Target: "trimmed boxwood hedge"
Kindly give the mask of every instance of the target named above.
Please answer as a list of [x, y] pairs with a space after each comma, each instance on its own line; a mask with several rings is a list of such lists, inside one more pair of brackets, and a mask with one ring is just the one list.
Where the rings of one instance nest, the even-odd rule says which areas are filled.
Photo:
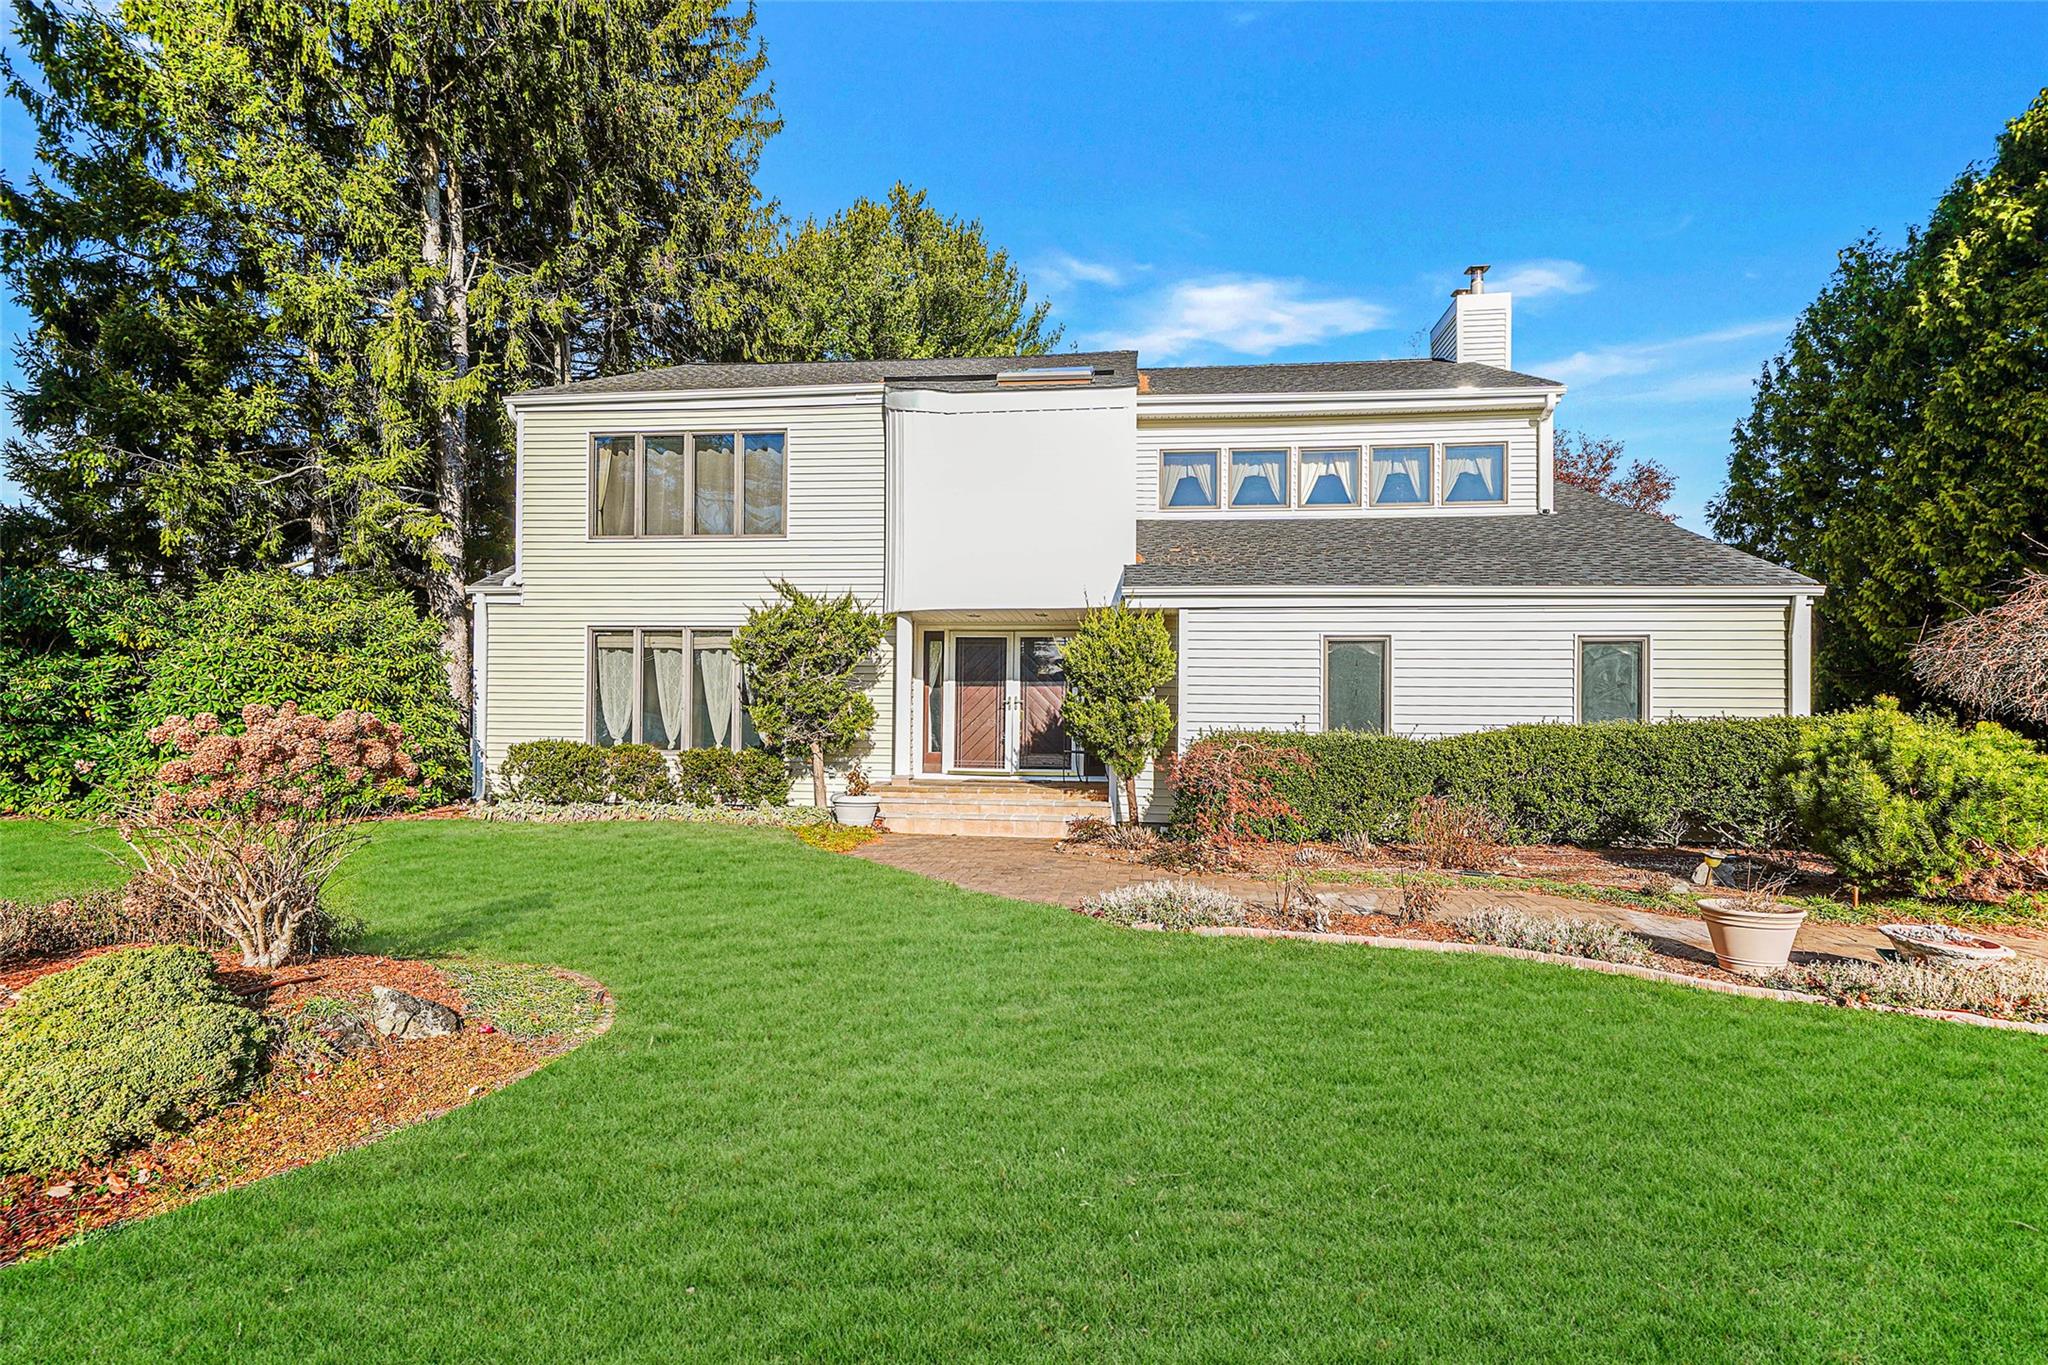
[[609, 802], [716, 804], [747, 806], [786, 803], [792, 779], [781, 755], [761, 749], [687, 749], [671, 756], [650, 746], [633, 744], [602, 746], [580, 741], [548, 739], [521, 742], [510, 746], [498, 775], [499, 793], [508, 799], [547, 805], [595, 804]]
[[[1684, 838], [1754, 844], [1786, 838], [1791, 816], [1775, 781], [1809, 720], [1773, 717], [1627, 723], [1523, 725], [1427, 740], [1359, 733], [1238, 732], [1204, 737], [1304, 751], [1315, 760], [1313, 769], [1287, 763], [1270, 768], [1276, 791], [1297, 814], [1258, 832], [1287, 841], [1334, 840], [1355, 832], [1390, 841], [1407, 837], [1410, 812], [1419, 796], [1436, 795], [1486, 806], [1512, 840], [1596, 845]], [[1190, 828], [1197, 803], [1181, 792], [1176, 801], [1175, 826]]]

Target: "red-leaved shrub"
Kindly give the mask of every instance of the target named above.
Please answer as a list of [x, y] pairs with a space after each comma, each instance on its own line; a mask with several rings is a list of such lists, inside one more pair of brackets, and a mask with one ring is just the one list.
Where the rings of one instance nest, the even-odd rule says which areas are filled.
[[1295, 809], [1275, 791], [1280, 772], [1297, 768], [1313, 774], [1316, 760], [1300, 748], [1257, 744], [1239, 737], [1198, 740], [1170, 760], [1167, 774], [1175, 790], [1176, 802], [1189, 812], [1198, 843], [1211, 853], [1214, 861], [1227, 865], [1239, 861], [1242, 846], [1268, 842], [1299, 820]]

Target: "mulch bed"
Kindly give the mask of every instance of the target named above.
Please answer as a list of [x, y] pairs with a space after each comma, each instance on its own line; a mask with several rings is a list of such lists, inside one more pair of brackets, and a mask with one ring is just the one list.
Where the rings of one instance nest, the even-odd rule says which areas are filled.
[[[181, 1133], [101, 1165], [58, 1173], [0, 1176], [0, 1265], [43, 1251], [79, 1233], [163, 1212], [218, 1190], [231, 1188], [313, 1162], [447, 1112], [525, 1076], [608, 1026], [608, 1012], [590, 1036], [519, 1039], [478, 1018], [466, 1018], [458, 1034], [395, 1044], [388, 1040], [332, 1063], [302, 1069], [281, 1055], [255, 1093]], [[341, 953], [268, 971], [245, 969], [233, 951], [218, 954], [222, 983], [265, 1013], [281, 1018], [311, 996], [346, 997], [368, 1004], [371, 985], [386, 985], [467, 1013], [467, 1002], [446, 975], [429, 962]], [[10, 991], [108, 948], [26, 965], [0, 976]], [[601, 988], [578, 977], [603, 999]]]

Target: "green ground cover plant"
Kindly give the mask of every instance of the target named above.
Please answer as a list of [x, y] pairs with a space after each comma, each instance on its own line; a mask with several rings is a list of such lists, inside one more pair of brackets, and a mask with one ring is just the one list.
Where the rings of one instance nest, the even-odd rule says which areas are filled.
[[[1895, 1016], [1748, 1000], [1501, 959], [1127, 931], [1065, 910], [981, 895], [802, 845], [778, 831], [662, 821], [571, 825], [421, 820], [382, 824], [335, 886], [338, 904], [369, 919], [377, 951], [560, 963], [604, 980], [618, 1004], [613, 1029], [528, 1081], [376, 1144], [0, 1271], [0, 1358], [120, 1360], [809, 1358], [2039, 1360], [2048, 1331], [2030, 1288], [2048, 1274], [2040, 1135], [2048, 1126], [2041, 1039]], [[0, 895], [56, 894], [63, 861], [93, 875], [99, 856], [59, 829], [0, 821]]]

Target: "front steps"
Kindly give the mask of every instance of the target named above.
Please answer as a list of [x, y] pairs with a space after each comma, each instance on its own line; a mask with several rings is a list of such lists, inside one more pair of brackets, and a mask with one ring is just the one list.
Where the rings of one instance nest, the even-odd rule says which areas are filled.
[[915, 780], [897, 778], [872, 790], [880, 800], [880, 824], [887, 832], [1051, 839], [1063, 838], [1069, 818], [1085, 816], [1108, 819], [1109, 807], [1105, 784], [1027, 779], [959, 779], [935, 777]]

